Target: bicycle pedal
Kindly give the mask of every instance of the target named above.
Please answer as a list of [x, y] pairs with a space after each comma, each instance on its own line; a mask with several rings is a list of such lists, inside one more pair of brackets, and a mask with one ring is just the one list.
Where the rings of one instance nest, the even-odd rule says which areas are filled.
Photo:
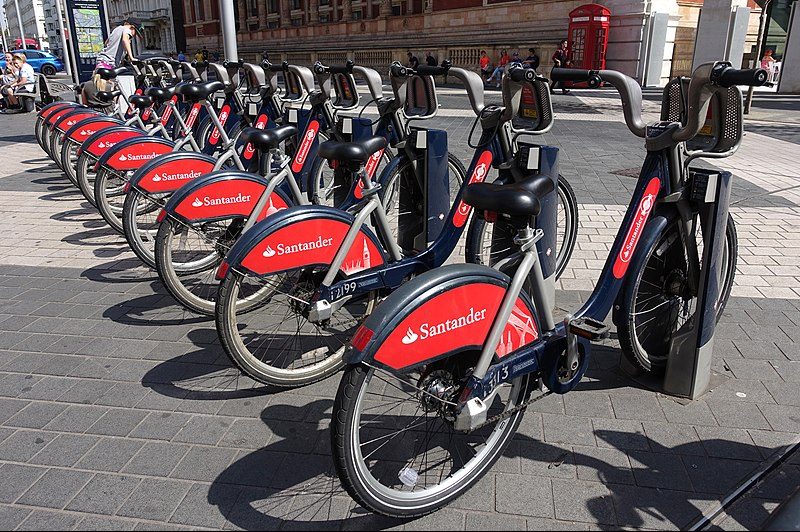
[[608, 338], [609, 336], [609, 328], [604, 322], [587, 317], [575, 318], [570, 322], [569, 327], [570, 332], [575, 335], [592, 341], [596, 341]]

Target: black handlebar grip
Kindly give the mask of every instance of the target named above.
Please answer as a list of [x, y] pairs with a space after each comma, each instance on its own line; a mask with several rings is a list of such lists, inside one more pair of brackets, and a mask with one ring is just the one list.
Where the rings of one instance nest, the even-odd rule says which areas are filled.
[[597, 71], [589, 70], [566, 68], [553, 68], [550, 73], [550, 80], [557, 82], [562, 82], [587, 83], [589, 88], [595, 88], [599, 87], [602, 81]]
[[390, 75], [393, 77], [405, 77], [409, 75], [408, 69], [404, 66], [398, 63], [395, 63], [390, 66]]
[[418, 65], [416, 69], [416, 73], [420, 75], [429, 75], [433, 76], [440, 75], [447, 75], [448, 72], [451, 65], [450, 61], [443, 61], [441, 66]]
[[234, 61], [225, 59], [222, 63], [223, 67], [227, 68], [230, 67], [242, 67], [244, 63], [244, 61], [240, 59], [241, 60]]
[[328, 72], [335, 74], [348, 74], [352, 72], [354, 66], [354, 62], [348, 58], [344, 65], [336, 65], [328, 67]]
[[761, 68], [751, 69], [736, 69], [728, 67], [722, 69], [716, 76], [712, 74], [712, 80], [718, 85], [724, 87], [729, 87], [738, 85], [749, 86], [761, 86], [767, 83], [768, 75], [766, 70]]
[[521, 83], [525, 81], [533, 82], [536, 78], [536, 73], [534, 69], [530, 68], [525, 68], [520, 66], [516, 66], [509, 69], [508, 74], [511, 80], [518, 83]]
[[268, 71], [273, 72], [280, 72], [288, 69], [288, 63], [284, 62], [276, 65], [271, 63], [267, 60], [263, 60], [262, 63], [262, 68]]

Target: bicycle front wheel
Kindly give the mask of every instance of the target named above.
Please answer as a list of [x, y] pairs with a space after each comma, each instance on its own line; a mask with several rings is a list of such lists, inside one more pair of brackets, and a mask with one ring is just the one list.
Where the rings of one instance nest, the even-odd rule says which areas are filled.
[[[506, 224], [488, 223], [482, 218], [473, 215], [467, 234], [466, 247], [466, 262], [491, 266], [508, 255], [511, 251], [513, 239], [516, 235], [515, 231]], [[576, 197], [570, 184], [563, 176], [559, 175], [557, 188], [558, 200], [556, 228], [557, 232], [555, 249], [556, 261], [555, 275], [558, 279], [564, 271], [574, 250], [577, 238], [578, 228], [578, 205]]]
[[[695, 316], [697, 297], [690, 294], [687, 286], [688, 272], [688, 260], [678, 221], [669, 225], [662, 233], [646, 250], [644, 262], [623, 290], [619, 314], [618, 334], [622, 350], [627, 359], [640, 369], [657, 374], [663, 373], [666, 368], [672, 338], [681, 326]], [[724, 243], [717, 303], [717, 322], [722, 315], [733, 285], [738, 252], [738, 245], [734, 221], [729, 215]], [[698, 231], [698, 248], [702, 260], [702, 238]]]
[[400, 375], [362, 365], [349, 366], [343, 375], [334, 404], [331, 427], [332, 449], [337, 473], [347, 491], [360, 504], [371, 511], [389, 516], [406, 518], [424, 515], [442, 507], [474, 485], [491, 467], [511, 440], [523, 416], [524, 409], [513, 410], [525, 401], [530, 392], [527, 376], [516, 379], [513, 383], [499, 386], [495, 395], [487, 399], [490, 403], [487, 425], [469, 433], [457, 431], [452, 426], [452, 405], [456, 402], [471, 367], [465, 360], [477, 360], [478, 353], [461, 353], [457, 356], [429, 364], [419, 371]]

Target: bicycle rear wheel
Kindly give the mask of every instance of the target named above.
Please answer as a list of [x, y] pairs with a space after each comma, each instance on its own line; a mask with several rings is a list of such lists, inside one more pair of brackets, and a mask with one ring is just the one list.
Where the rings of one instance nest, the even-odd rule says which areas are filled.
[[81, 145], [70, 139], [66, 139], [61, 145], [60, 155], [61, 167], [72, 184], [78, 186], [77, 173], [77, 159], [78, 161], [77, 151]]
[[[327, 270], [323, 269], [302, 268], [269, 276], [259, 277], [231, 271], [220, 285], [216, 316], [217, 330], [223, 347], [234, 364], [245, 374], [262, 383], [288, 387], [302, 386], [325, 378], [342, 368], [344, 351], [356, 329], [364, 317], [372, 312], [377, 302], [377, 293], [371, 292], [363, 297], [354, 299], [334, 310], [332, 316], [324, 323], [314, 323], [307, 318], [310, 299]], [[242, 308], [241, 301], [254, 292], [254, 287], [260, 287], [259, 299], [260, 309], [250, 312]]]
[[159, 225], [157, 218], [170, 194], [164, 194], [148, 196], [133, 188], [127, 193], [123, 206], [122, 223], [125, 236], [127, 241], [135, 255], [148, 266], [155, 269], [155, 240]]
[[85, 150], [78, 158], [76, 164], [76, 172], [77, 184], [84, 196], [91, 205], [96, 207], [96, 203], [94, 195], [94, 184], [97, 174], [94, 167], [98, 161]]
[[[224, 219], [206, 223], [189, 225], [168, 217], [160, 225], [156, 234], [155, 251], [156, 268], [162, 281], [169, 292], [179, 303], [188, 309], [203, 315], [213, 315], [217, 299], [219, 282], [216, 278], [217, 268], [240, 234], [245, 221], [241, 218]], [[246, 300], [241, 302], [240, 311], [245, 311], [251, 306], [258, 304], [252, 293], [248, 293]]]
[[[619, 312], [618, 335], [624, 355], [637, 367], [645, 371], [657, 374], [665, 372], [671, 342], [674, 335], [682, 325], [694, 317], [697, 298], [689, 294], [687, 289], [688, 261], [677, 221], [669, 225], [647, 249], [643, 264], [623, 289]], [[738, 246], [734, 220], [728, 215], [717, 304], [717, 321], [721, 317], [732, 288], [738, 253]], [[699, 250], [702, 260], [702, 242], [698, 242]]]
[[123, 205], [125, 198], [125, 186], [128, 181], [127, 175], [102, 167], [98, 170], [94, 183], [94, 194], [95, 204], [104, 220], [108, 223], [111, 228], [121, 234], [124, 232], [122, 222]]
[[394, 517], [416, 517], [432, 512], [464, 493], [486, 473], [510, 442], [524, 414], [524, 409], [512, 411], [526, 401], [530, 393], [527, 376], [517, 378], [513, 383], [499, 386], [496, 395], [490, 397], [489, 419], [505, 412], [508, 416], [469, 433], [457, 431], [452, 427], [452, 405], [456, 402], [478, 353], [461, 353], [428, 365], [418, 371], [400, 375], [362, 365], [349, 366], [343, 375], [334, 404], [331, 427], [332, 449], [337, 473], [348, 493], [362, 506], [374, 512]]

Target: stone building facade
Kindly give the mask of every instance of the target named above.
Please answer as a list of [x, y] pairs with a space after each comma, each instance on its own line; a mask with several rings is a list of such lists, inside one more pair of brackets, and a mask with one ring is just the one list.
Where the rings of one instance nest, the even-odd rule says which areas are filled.
[[9, 47], [14, 49], [14, 40], [20, 39], [19, 22], [16, 7], [18, 3], [22, 22], [22, 28], [26, 39], [33, 39], [37, 41], [41, 50], [49, 51], [52, 43], [49, 38], [45, 23], [44, 9], [42, 0], [16, 0], [5, 0], [4, 5], [5, 13], [8, 26], [8, 32], [7, 36]]
[[[567, 37], [570, 10], [590, 2], [584, 0], [235, 0], [238, 45], [240, 57], [253, 62], [266, 50], [272, 58], [307, 64], [317, 59], [334, 63], [348, 57], [363, 65], [384, 68], [393, 60], [407, 61], [406, 52], [411, 51], [421, 59], [427, 50], [440, 59], [448, 58], [456, 65], [477, 67], [480, 50], [485, 50], [495, 61], [501, 49], [519, 52], [525, 56], [529, 47], [537, 48], [545, 74], [550, 68], [550, 56], [561, 39]], [[641, 81], [647, 71], [657, 71], [656, 80], [648, 79], [648, 84], [663, 84], [674, 73], [690, 67], [698, 14], [703, 0], [605, 0], [600, 2], [612, 11], [606, 67], [619, 70]], [[218, 2], [213, 0], [183, 0], [187, 46], [190, 50], [205, 47], [211, 50], [222, 50]], [[657, 50], [650, 49], [652, 19], [657, 13], [668, 20], [666, 42]], [[753, 0], [743, 0], [754, 6], [752, 45], [756, 39], [758, 9]]]

